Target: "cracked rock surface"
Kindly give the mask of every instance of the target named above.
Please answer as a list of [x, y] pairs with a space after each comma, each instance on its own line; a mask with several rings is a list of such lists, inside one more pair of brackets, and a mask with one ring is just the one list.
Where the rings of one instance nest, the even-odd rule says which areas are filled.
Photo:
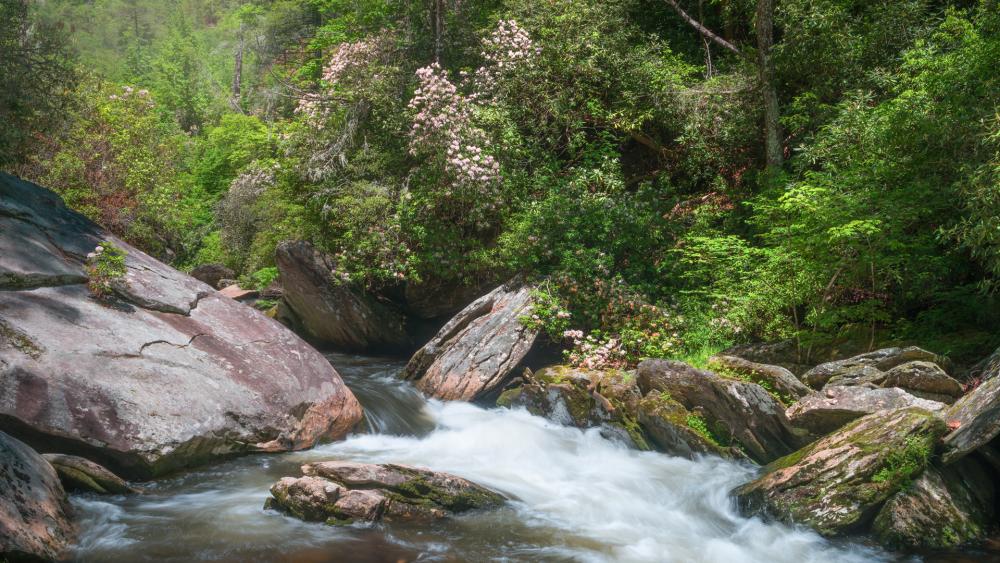
[[[176, 271], [109, 234], [65, 206], [53, 192], [0, 173], [0, 428], [20, 435], [34, 445], [78, 454], [103, 464], [129, 478], [146, 478], [236, 453], [298, 449], [345, 435], [361, 418], [361, 406], [326, 359], [289, 330], [251, 308], [218, 295], [210, 286]], [[127, 287], [118, 288], [119, 297], [102, 302], [91, 297], [85, 286], [84, 256], [102, 240], [110, 240], [127, 251]]]

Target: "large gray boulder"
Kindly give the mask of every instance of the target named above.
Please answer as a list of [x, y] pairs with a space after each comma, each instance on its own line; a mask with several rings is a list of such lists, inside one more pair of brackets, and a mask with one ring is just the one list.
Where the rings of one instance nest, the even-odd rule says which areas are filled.
[[191, 270], [190, 275], [212, 287], [221, 289], [220, 282], [225, 279], [232, 279], [236, 277], [235, 272], [231, 269], [220, 263], [206, 263], [198, 266]]
[[826, 387], [823, 391], [811, 394], [790, 407], [785, 413], [793, 426], [806, 429], [815, 436], [822, 436], [832, 432], [854, 420], [882, 410], [890, 410], [914, 406], [933, 412], [939, 412], [946, 408], [946, 404], [916, 397], [898, 388], [882, 388], [874, 389], [856, 386]]
[[527, 327], [520, 319], [530, 313], [532, 304], [531, 287], [515, 281], [502, 285], [470, 304], [444, 325], [436, 335], [410, 359], [403, 372], [403, 378], [415, 381], [416, 386], [428, 396], [443, 400], [462, 400], [469, 401], [497, 394], [512, 376], [514, 371], [531, 349], [537, 337], [537, 330]]
[[809, 370], [802, 376], [802, 380], [808, 385], [816, 389], [821, 388], [831, 379], [857, 369], [859, 367], [872, 367], [883, 372], [904, 363], [914, 361], [940, 362], [944, 360], [937, 355], [917, 347], [895, 347], [882, 349], [858, 355], [846, 359], [823, 363]]
[[[326, 359], [289, 330], [251, 308], [221, 296], [210, 287], [163, 264], [113, 236], [71, 210], [52, 192], [2, 173], [0, 177], [0, 425], [6, 429], [31, 429], [20, 434], [40, 446], [58, 443], [62, 451], [78, 452], [128, 477], [145, 478], [242, 452], [291, 450], [309, 447], [321, 440], [343, 437], [361, 418], [361, 407]], [[93, 299], [86, 286], [85, 255], [104, 239], [127, 251], [127, 286], [119, 284], [117, 297], [106, 300]]]
[[401, 351], [409, 348], [411, 344], [405, 328], [405, 320], [402, 314], [389, 304], [383, 303], [340, 277], [334, 259], [303, 240], [280, 243], [275, 252], [275, 260], [278, 268], [286, 302], [299, 318], [308, 336], [343, 350], [356, 351]]
[[949, 548], [982, 540], [990, 530], [995, 518], [995, 487], [990, 472], [974, 458], [964, 458], [958, 463], [944, 467], [929, 466], [913, 482], [895, 495], [881, 509], [873, 522], [873, 532], [882, 544], [897, 549], [934, 549]]
[[321, 521], [333, 525], [342, 525], [360, 521], [431, 521], [473, 509], [497, 508], [506, 500], [498, 493], [454, 475], [409, 466], [392, 464], [369, 464], [341, 461], [329, 461], [305, 465], [301, 468], [305, 476], [283, 478], [270, 488], [272, 496], [266, 503], [267, 508], [281, 510], [306, 521]]
[[942, 459], [946, 464], [959, 460], [977, 449], [990, 443], [1000, 432], [1000, 378], [994, 377], [985, 381], [972, 391], [954, 403], [945, 413], [945, 417], [953, 431], [945, 437]]
[[28, 446], [0, 431], [0, 561], [35, 560], [54, 560], [62, 558], [76, 534], [66, 496], [54, 469], [40, 456]]
[[796, 450], [802, 445], [803, 438], [793, 430], [785, 414], [783, 406], [757, 384], [723, 378], [711, 372], [694, 368], [682, 362], [670, 360], [645, 360], [638, 367], [638, 384], [644, 396], [654, 393], [665, 394], [704, 421], [707, 428], [720, 444], [740, 446], [750, 458], [760, 463], [767, 463]]
[[809, 526], [824, 536], [837, 536], [864, 530], [884, 503], [904, 487], [927, 466], [937, 440], [946, 430], [944, 422], [931, 413], [922, 409], [911, 407], [892, 411], [880, 411], [857, 420], [837, 432], [767, 466], [763, 476], [732, 491], [740, 509], [747, 516], [760, 515], [785, 522]]
[[964, 392], [962, 385], [956, 380], [948, 375], [941, 367], [934, 363], [925, 361], [911, 361], [892, 368], [885, 372], [885, 377], [880, 386], [887, 388], [895, 387], [903, 389], [916, 396], [949, 404], [954, 403]]

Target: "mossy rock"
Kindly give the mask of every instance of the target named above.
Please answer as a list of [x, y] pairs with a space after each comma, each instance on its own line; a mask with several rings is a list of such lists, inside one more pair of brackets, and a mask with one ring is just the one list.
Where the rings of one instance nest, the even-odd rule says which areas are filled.
[[871, 414], [804, 448], [769, 464], [761, 477], [732, 491], [742, 512], [747, 516], [760, 515], [786, 522], [806, 525], [825, 536], [836, 536], [864, 529], [871, 521], [885, 501], [909, 484], [927, 465], [936, 442], [947, 430], [945, 422], [926, 410], [911, 407]]

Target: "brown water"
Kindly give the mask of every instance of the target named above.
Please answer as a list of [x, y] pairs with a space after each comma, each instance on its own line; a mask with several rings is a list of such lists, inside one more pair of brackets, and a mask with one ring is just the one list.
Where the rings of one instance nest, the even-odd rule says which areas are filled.
[[[365, 407], [367, 430], [344, 441], [303, 452], [246, 457], [146, 484], [146, 494], [128, 497], [74, 496], [73, 501], [82, 519], [82, 538], [74, 557], [81, 561], [266, 561], [311, 562], [344, 561], [574, 561], [841, 562], [899, 559], [859, 542], [832, 543], [807, 530], [742, 518], [734, 512], [726, 491], [750, 478], [754, 468], [714, 458], [691, 461], [656, 453], [631, 451], [600, 436], [597, 432], [563, 427], [521, 411], [480, 408], [471, 404], [429, 401], [395, 377], [401, 365], [395, 361], [333, 354], [329, 358]], [[407, 463], [452, 472], [503, 492], [514, 499], [500, 510], [468, 514], [429, 525], [357, 525], [343, 528], [304, 522], [262, 509], [270, 485], [282, 476], [297, 475], [301, 463], [324, 459]]]

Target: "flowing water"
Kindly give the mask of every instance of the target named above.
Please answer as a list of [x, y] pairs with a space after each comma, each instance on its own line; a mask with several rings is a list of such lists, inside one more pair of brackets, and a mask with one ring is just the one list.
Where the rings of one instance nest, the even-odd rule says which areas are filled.
[[[808, 531], [737, 516], [726, 493], [755, 473], [753, 468], [711, 457], [693, 461], [650, 452], [637, 452], [606, 440], [597, 433], [559, 426], [521, 410], [485, 409], [470, 404], [427, 401], [409, 385], [396, 379], [399, 362], [354, 356], [328, 356], [365, 407], [367, 432], [305, 452], [245, 457], [147, 484], [145, 494], [127, 497], [74, 496], [73, 502], [83, 523], [77, 559], [85, 561], [451, 561], [618, 561], [821, 562], [889, 560], [888, 554], [858, 543], [831, 543]], [[362, 525], [335, 527], [299, 521], [262, 508], [270, 485], [284, 475], [298, 475], [301, 463], [327, 459], [405, 463], [451, 472], [502, 492], [514, 499], [503, 509], [463, 515], [429, 525]]]

